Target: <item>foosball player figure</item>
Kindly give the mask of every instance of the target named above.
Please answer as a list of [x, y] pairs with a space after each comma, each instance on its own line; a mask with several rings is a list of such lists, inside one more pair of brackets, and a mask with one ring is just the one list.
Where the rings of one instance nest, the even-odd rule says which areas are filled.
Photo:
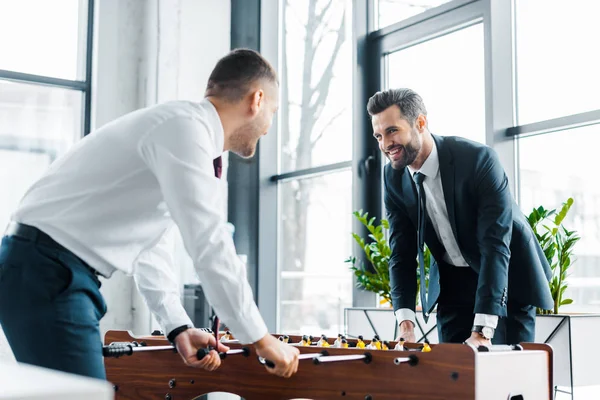
[[357, 348], [361, 348], [361, 349], [365, 348], [365, 344], [363, 340], [363, 336], [361, 335], [359, 335], [357, 340], [356, 347]]
[[310, 346], [311, 344], [311, 342], [308, 336], [309, 335], [303, 335], [301, 340], [300, 343], [301, 346]]
[[422, 348], [422, 352], [431, 352], [431, 348], [428, 341], [429, 340], [425, 340], [425, 341]]
[[405, 347], [404, 346], [405, 341], [404, 338], [400, 338], [400, 339], [397, 343], [394, 349], [394, 350], [405, 351], [406, 351]]
[[328, 344], [327, 337], [324, 335], [322, 335], [320, 339], [317, 343], [317, 347], [330, 347], [329, 342]]
[[369, 345], [366, 346], [367, 349], [374, 350], [380, 350], [381, 348], [381, 344], [377, 337], [375, 336], [372, 340]]
[[381, 341], [378, 336], [375, 336], [374, 340], [373, 341], [374, 345], [377, 350], [381, 350], [382, 349], [382, 345]]
[[343, 336], [340, 334], [338, 334], [337, 338], [334, 342], [334, 347], [338, 348], [341, 347], [341, 341]]
[[389, 350], [389, 342], [387, 341], [383, 341], [382, 344], [381, 349], [384, 350]]
[[224, 335], [220, 338], [220, 341], [229, 341], [233, 339], [232, 336], [231, 332], [228, 330], [227, 330]]
[[284, 335], [283, 338], [284, 343], [287, 343], [285, 344], [289, 343], [289, 335]]
[[344, 348], [348, 348], [349, 346], [346, 338], [342, 338], [340, 347]]

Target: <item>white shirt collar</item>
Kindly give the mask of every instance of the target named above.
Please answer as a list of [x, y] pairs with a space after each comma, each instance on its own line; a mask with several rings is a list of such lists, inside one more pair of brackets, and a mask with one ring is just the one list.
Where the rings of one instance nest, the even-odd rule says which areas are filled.
[[224, 148], [224, 129], [218, 113], [215, 107], [208, 99], [209, 98], [205, 98], [198, 103], [199, 107], [200, 107], [206, 110], [207, 123], [210, 129], [212, 137], [212, 141], [214, 145], [214, 150], [213, 157], [216, 158], [222, 155]]
[[420, 172], [427, 177], [432, 179], [436, 177], [439, 172], [439, 160], [437, 148], [435, 141], [434, 140], [431, 152], [428, 157], [423, 164], [420, 170], [415, 170], [409, 165], [408, 167], [412, 177], [416, 172]]

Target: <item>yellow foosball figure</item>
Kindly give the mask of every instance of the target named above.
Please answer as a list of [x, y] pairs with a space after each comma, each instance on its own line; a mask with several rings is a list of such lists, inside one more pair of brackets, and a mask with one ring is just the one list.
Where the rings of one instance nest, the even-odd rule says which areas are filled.
[[382, 346], [381, 346], [382, 348], [380, 349], [385, 350], [389, 350], [389, 343], [388, 341], [384, 341], [383, 343], [382, 341]]
[[322, 335], [320, 339], [317, 343], [317, 347], [330, 347], [330, 345], [327, 340], [327, 337], [324, 335]]
[[423, 345], [422, 352], [431, 352], [431, 348], [428, 341], [425, 341]]
[[343, 348], [348, 348], [349, 346], [346, 338], [342, 338], [341, 345], [340, 347]]
[[309, 335], [303, 335], [301, 340], [300, 343], [301, 346], [310, 346], [311, 344], [311, 342], [308, 336]]
[[289, 343], [289, 335], [284, 335], [283, 338], [283, 342], [285, 343]]
[[365, 344], [363, 340], [363, 336], [361, 335], [357, 338], [356, 348], [359, 348], [364, 349], [366, 347]]
[[221, 335], [220, 341], [228, 341], [233, 339], [232, 336], [231, 332], [228, 329], [222, 337]]
[[375, 347], [377, 350], [381, 350], [382, 348], [382, 344], [379, 338], [377, 337], [375, 337], [373, 342], [374, 342]]

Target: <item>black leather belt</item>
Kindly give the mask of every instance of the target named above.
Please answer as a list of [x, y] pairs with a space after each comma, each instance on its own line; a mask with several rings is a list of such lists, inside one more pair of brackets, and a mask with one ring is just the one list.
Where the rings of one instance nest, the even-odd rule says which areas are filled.
[[33, 242], [56, 248], [62, 251], [70, 253], [76, 258], [81, 261], [83, 265], [91, 271], [95, 275], [99, 277], [100, 273], [91, 267], [85, 262], [78, 257], [69, 250], [57, 242], [48, 235], [36, 227], [12, 221], [14, 222], [10, 222], [5, 232], [5, 236], [13, 236]]

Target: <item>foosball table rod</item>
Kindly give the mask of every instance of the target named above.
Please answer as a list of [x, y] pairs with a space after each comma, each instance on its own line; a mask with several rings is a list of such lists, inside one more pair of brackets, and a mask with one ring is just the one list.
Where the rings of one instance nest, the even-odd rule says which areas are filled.
[[[112, 343], [109, 345], [103, 347], [103, 357], [112, 357], [117, 358], [125, 355], [129, 356], [136, 352], [161, 351], [170, 351], [177, 352], [177, 349], [173, 345], [157, 346], [146, 346], [142, 343], [140, 344], [136, 342], [130, 343], [121, 342], [119, 343]], [[247, 357], [250, 355], [250, 350], [246, 347], [239, 349], [232, 349], [226, 352], [219, 352], [219, 357], [223, 359], [231, 355], [241, 354]], [[197, 358], [201, 360], [208, 355], [212, 348], [202, 348], [197, 350]]]

